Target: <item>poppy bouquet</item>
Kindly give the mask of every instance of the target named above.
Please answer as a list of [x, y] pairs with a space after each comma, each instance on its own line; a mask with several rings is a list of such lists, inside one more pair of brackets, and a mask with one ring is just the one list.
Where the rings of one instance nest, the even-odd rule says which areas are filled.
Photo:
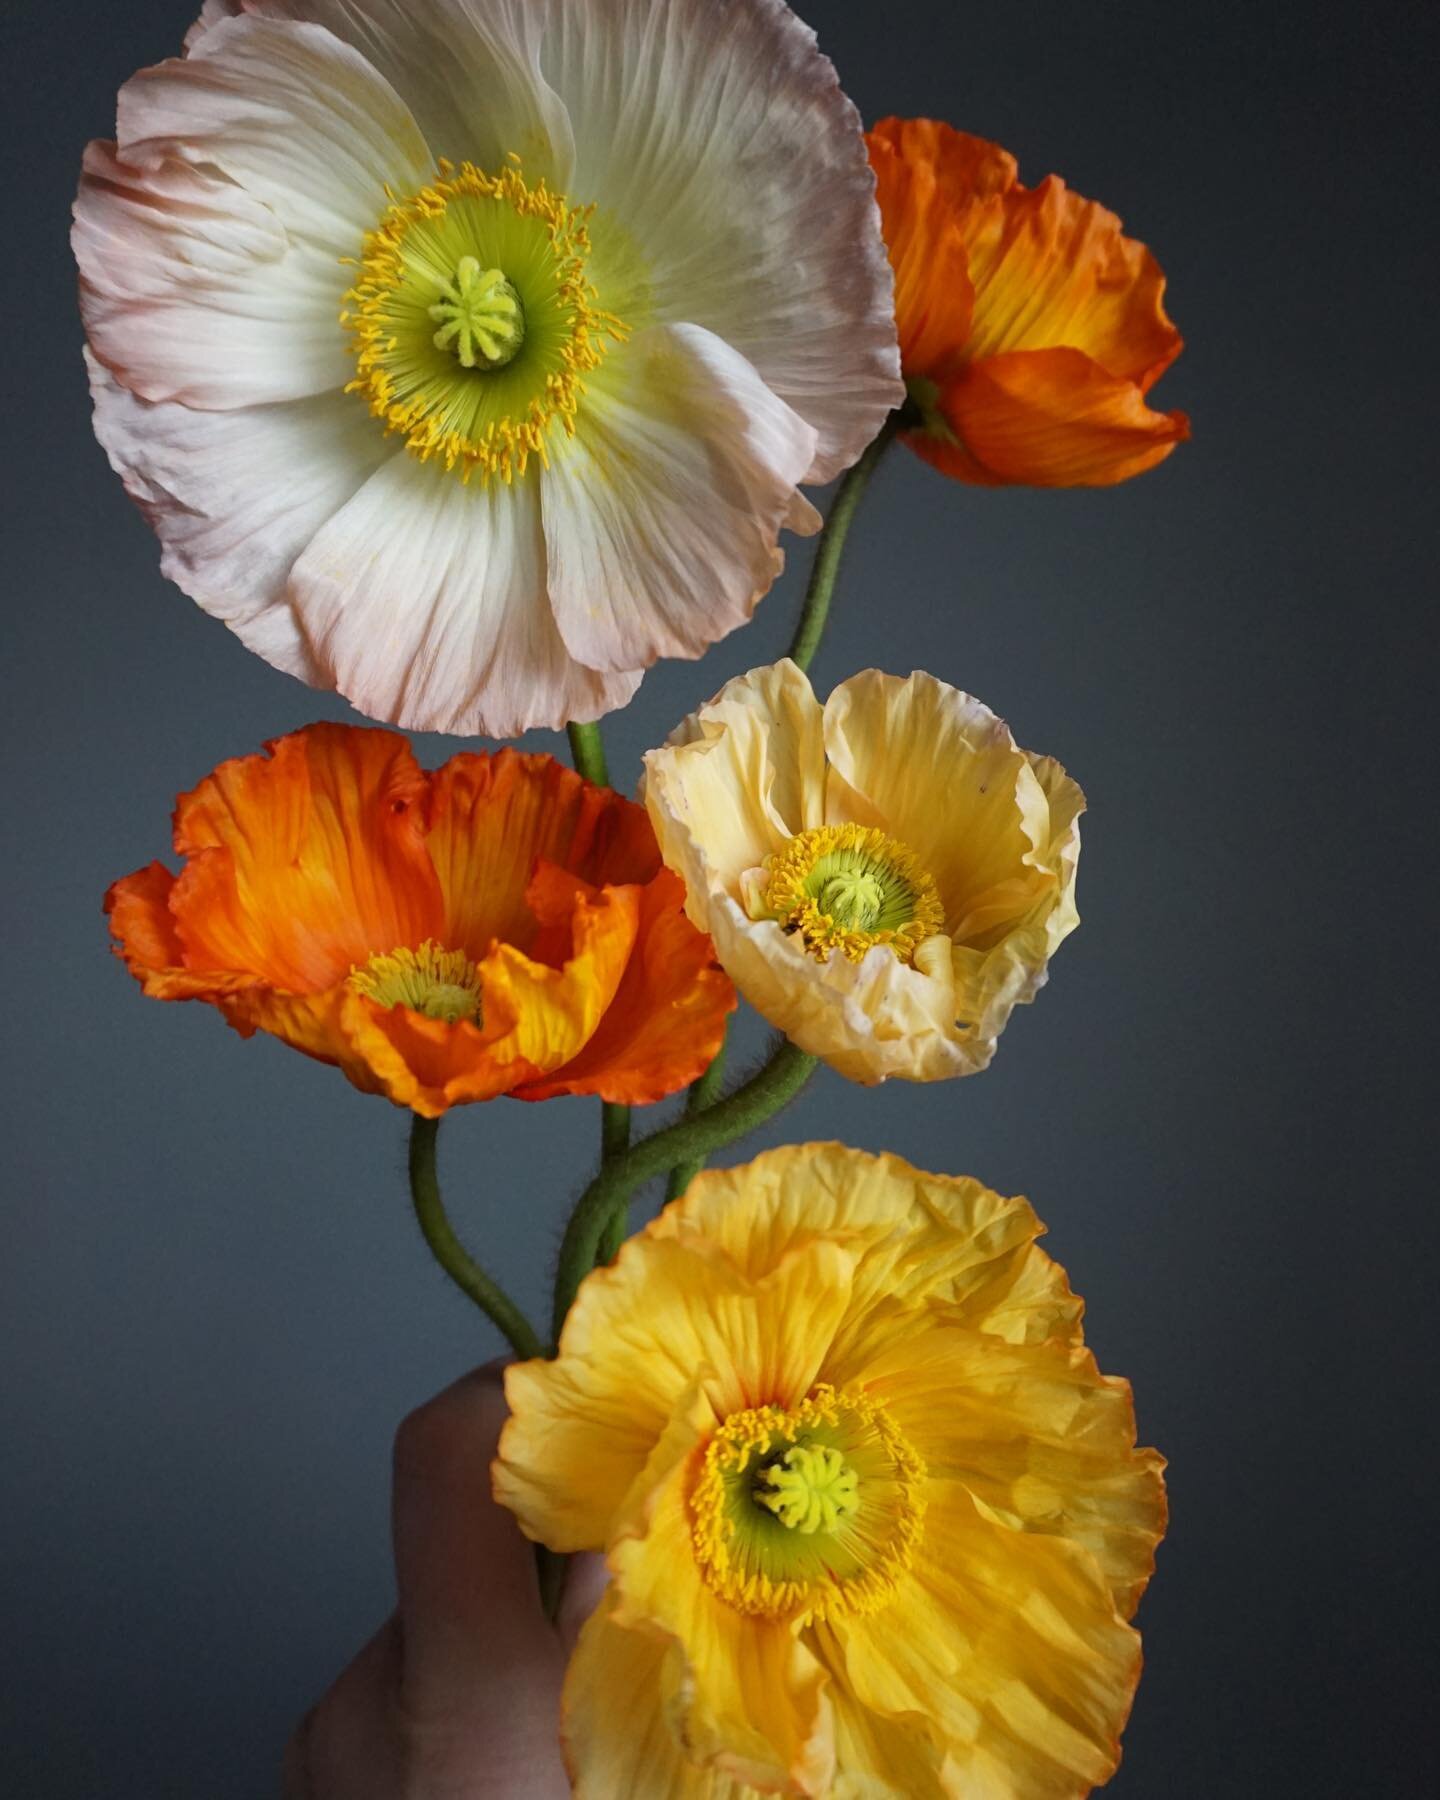
[[[602, 1552], [611, 1580], [572, 1657], [558, 1732], [581, 1796], [1074, 1797], [1112, 1775], [1141, 1665], [1134, 1616], [1165, 1523], [1162, 1458], [1137, 1446], [1129, 1386], [1096, 1369], [1075, 1298], [1026, 1201], [834, 1143], [789, 1145], [727, 1170], [705, 1169], [826, 1067], [842, 1082], [939, 1081], [980, 1073], [1075, 925], [1081, 788], [946, 675], [863, 670], [820, 697], [807, 677], [835, 593], [841, 549], [874, 468], [897, 440], [946, 477], [976, 485], [1111, 485], [1163, 461], [1189, 430], [1149, 394], [1181, 349], [1154, 257], [1054, 175], [1029, 188], [1003, 148], [931, 119], [862, 123], [810, 30], [779, 0], [207, 0], [179, 55], [125, 84], [113, 137], [86, 150], [73, 227], [97, 438], [159, 538], [163, 573], [275, 669], [341, 695], [380, 726], [316, 724], [218, 766], [176, 804], [173, 856], [115, 882], [105, 902], [117, 953], [150, 997], [210, 1003], [244, 1037], [263, 1030], [411, 1113], [411, 1200], [430, 1249], [515, 1349], [494, 1492], [551, 1557]], [[451, 1228], [437, 1178], [437, 1132], [450, 1107], [502, 1098], [601, 1102], [601, 1161], [565, 1225], [550, 1321], [528, 1320]], [[820, 534], [789, 657], [727, 682], [648, 752], [637, 799], [611, 789], [600, 727], [660, 657], [694, 659], [746, 622], [783, 567], [782, 534]], [[570, 757], [466, 746], [427, 772], [402, 730], [500, 739], [566, 728]], [[723, 1045], [738, 995], [778, 1032], [768, 1060], [727, 1085]], [[632, 1236], [631, 1200], [663, 1179], [669, 1204]], [[686, 1088], [684, 1112], [653, 1130], [633, 1114]], [[839, 480], [824, 522], [806, 491]]]

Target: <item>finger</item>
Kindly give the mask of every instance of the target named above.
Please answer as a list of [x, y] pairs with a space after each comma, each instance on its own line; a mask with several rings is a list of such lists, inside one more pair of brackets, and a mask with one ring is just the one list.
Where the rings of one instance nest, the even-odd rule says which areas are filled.
[[553, 1698], [561, 1660], [560, 1642], [543, 1615], [533, 1549], [510, 1514], [492, 1500], [490, 1470], [506, 1411], [498, 1364], [462, 1379], [405, 1420], [395, 1438], [393, 1528], [403, 1646], [402, 1697], [407, 1711], [417, 1720], [471, 1716], [482, 1699], [488, 1709], [511, 1708], [509, 1719], [545, 1707], [545, 1723], [553, 1735]]
[[609, 1572], [603, 1556], [590, 1554], [572, 1555], [567, 1562], [566, 1573], [556, 1625], [567, 1658], [573, 1651], [581, 1628], [599, 1603], [609, 1580]]
[[395, 1699], [400, 1663], [398, 1629], [393, 1619], [370, 1641], [298, 1727], [285, 1751], [283, 1800], [328, 1800], [341, 1795], [347, 1800], [391, 1800], [403, 1790], [402, 1744], [396, 1728]]

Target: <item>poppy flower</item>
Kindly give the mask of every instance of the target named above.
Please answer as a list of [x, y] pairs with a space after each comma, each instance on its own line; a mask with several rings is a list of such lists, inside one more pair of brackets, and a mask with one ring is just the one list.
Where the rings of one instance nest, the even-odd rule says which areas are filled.
[[1137, 1446], [1129, 1385], [1097, 1370], [1065, 1272], [1034, 1244], [1042, 1229], [1026, 1201], [831, 1143], [772, 1150], [745, 1167], [699, 1175], [680, 1200], [583, 1283], [554, 1360], [518, 1363], [505, 1376], [511, 1413], [495, 1467], [495, 1490], [529, 1535], [559, 1551], [604, 1551], [612, 1575], [604, 1602], [582, 1631], [567, 1677], [561, 1730], [580, 1800], [659, 1794], [678, 1800], [736, 1800], [759, 1791], [858, 1800], [1073, 1799], [1110, 1777], [1140, 1671], [1140, 1639], [1131, 1625], [1166, 1520], [1161, 1456]]
[[683, 884], [663, 867], [643, 810], [541, 754], [458, 754], [432, 775], [420, 769], [405, 738], [385, 731], [320, 723], [271, 742], [266, 753], [227, 761], [178, 802], [173, 829], [179, 876], [157, 861], [113, 885], [105, 901], [118, 952], [152, 998], [211, 1002], [244, 1037], [261, 1030], [343, 1071], [355, 1085], [433, 1118], [453, 1105], [508, 1094], [530, 1101], [573, 1092], [629, 1105], [655, 1101], [690, 1082], [716, 1055], [735, 996], [707, 941], [682, 915]]
[[1006, 725], [981, 702], [922, 672], [902, 679], [872, 669], [841, 683], [821, 706], [804, 674], [788, 660], [733, 680], [645, 759], [645, 798], [666, 863], [684, 877], [688, 916], [714, 940], [718, 957], [746, 999], [797, 1044], [852, 1079], [871, 1084], [891, 1076], [925, 1082], [984, 1070], [1014, 1007], [1033, 998], [1047, 978], [1049, 959], [1078, 922], [1074, 896], [1083, 793], [1057, 762], [1020, 749]]
[[781, 528], [812, 532], [820, 521], [798, 485], [826, 482], [854, 461], [902, 396], [887, 264], [860, 121], [810, 32], [780, 0], [209, 0], [183, 57], [140, 72], [120, 92], [116, 139], [88, 148], [73, 229], [98, 436], [160, 538], [164, 572], [276, 668], [345, 696], [366, 715], [410, 728], [499, 737], [598, 717], [626, 702], [657, 657], [695, 657], [747, 619], [782, 567]]
[[1114, 484], [1153, 466], [1190, 434], [1185, 414], [1152, 411], [1145, 396], [1182, 350], [1182, 339], [1164, 309], [1165, 278], [1148, 248], [1123, 234], [1118, 217], [1049, 176], [1032, 190], [1018, 181], [1016, 160], [1000, 146], [932, 120], [888, 118], [868, 135], [887, 243], [896, 277], [896, 309], [903, 368], [912, 405], [923, 420], [905, 439], [926, 460], [948, 475], [980, 485], [1086, 486]]

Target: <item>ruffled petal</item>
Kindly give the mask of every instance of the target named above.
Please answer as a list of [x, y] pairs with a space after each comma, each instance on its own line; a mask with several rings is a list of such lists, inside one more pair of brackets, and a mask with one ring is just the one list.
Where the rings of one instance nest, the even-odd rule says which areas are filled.
[[666, 863], [685, 877], [689, 915], [701, 929], [708, 930], [705, 894], [715, 878], [732, 884], [792, 836], [823, 821], [825, 768], [822, 710], [805, 675], [788, 659], [736, 678], [674, 731], [662, 750], [645, 756], [644, 798]]
[[191, 54], [137, 74], [119, 94], [117, 146], [96, 144], [87, 152], [73, 231], [87, 331], [98, 357], [142, 397], [216, 409], [300, 398], [344, 385], [353, 371], [340, 322], [349, 276], [340, 259], [354, 256], [386, 205], [387, 182], [413, 192], [432, 170], [430, 155], [405, 107], [361, 56], [317, 28], [239, 19], [219, 23], [197, 40]]
[[733, 983], [715, 964], [713, 946], [683, 915], [684, 884], [668, 870], [662, 870], [638, 895], [640, 911], [636, 942], [621, 983], [598, 1028], [580, 1053], [547, 1079], [516, 1088], [517, 1099], [538, 1100], [563, 1093], [592, 1094], [623, 1105], [651, 1105], [692, 1081], [709, 1066], [723, 1043], [727, 1017], [736, 1005]]
[[568, 108], [576, 138], [570, 197], [616, 215], [648, 267], [656, 317], [665, 323], [691, 322], [716, 333], [752, 364], [765, 383], [818, 431], [806, 479], [827, 481], [855, 460], [901, 398], [890, 278], [858, 116], [810, 31], [781, 0], [738, 0], [720, 12], [705, 0], [554, 0], [543, 48], [544, 71]]
[[886, 120], [868, 137], [886, 243], [895, 278], [895, 311], [904, 373], [931, 378], [948, 368], [968, 338], [974, 296], [959, 204], [931, 155], [908, 154], [894, 139], [916, 127], [933, 127], [932, 121], [903, 121]]
[[997, 1522], [962, 1491], [954, 1499], [938, 1484], [927, 1509], [925, 1535], [917, 1563], [883, 1611], [819, 1628], [862, 1704], [895, 1718], [918, 1714], [934, 1722], [947, 1741], [946, 1789], [991, 1800], [1078, 1800], [1112, 1775], [1140, 1668], [1139, 1636], [1115, 1614], [1106, 1584], [1088, 1551], [1059, 1537], [1026, 1533]]
[[655, 1634], [669, 1646], [659, 1677], [666, 1716], [688, 1759], [726, 1776], [767, 1790], [816, 1795], [829, 1793], [834, 1771], [834, 1735], [825, 1671], [800, 1638], [796, 1623], [746, 1616], [724, 1603], [706, 1586], [694, 1557], [688, 1499], [691, 1464], [717, 1420], [698, 1396], [677, 1412], [654, 1450], [622, 1516], [609, 1555], [616, 1624]]
[[[644, 1235], [623, 1246], [614, 1264], [587, 1277], [564, 1325], [558, 1360], [512, 1366], [505, 1379], [511, 1411], [495, 1471], [495, 1495], [515, 1512], [528, 1534], [561, 1551], [604, 1548], [618, 1509], [700, 1373], [704, 1375], [704, 1401], [718, 1417], [751, 1405], [795, 1403], [809, 1391], [846, 1304], [854, 1258], [849, 1249], [822, 1239], [799, 1248], [757, 1283], [748, 1281], [725, 1259]], [[787, 1329], [795, 1317], [807, 1318], [806, 1334]]]
[[109, 143], [88, 145], [75, 206], [72, 245], [80, 273], [81, 310], [91, 347], [122, 384], [148, 399], [223, 410], [303, 397], [342, 387], [352, 371], [339, 321], [347, 280], [335, 257], [289, 236], [271, 211], [242, 188], [208, 170], [193, 168], [175, 155], [154, 155], [144, 168], [129, 166]]
[[568, 1666], [562, 1703], [562, 1737], [576, 1800], [616, 1800], [620, 1796], [664, 1795], [666, 1800], [753, 1800], [759, 1790], [687, 1761], [663, 1711], [662, 1690], [667, 1653], [664, 1640], [646, 1631], [621, 1627], [614, 1622], [615, 1598], [609, 1593], [582, 1630]]
[[469, 485], [407, 454], [387, 463], [319, 533], [291, 571], [290, 598], [325, 678], [365, 714], [414, 729], [505, 737], [539, 726], [557, 729], [569, 719], [592, 720], [627, 702], [640, 682], [640, 673], [598, 673], [571, 658], [556, 627], [548, 596], [535, 475], [512, 484]]
[[542, 483], [549, 589], [559, 629], [571, 654], [590, 667], [620, 670], [647, 666], [661, 656], [693, 658], [747, 620], [784, 565], [777, 540], [813, 454], [816, 435], [800, 416], [770, 391], [745, 359], [712, 334], [692, 325], [653, 328], [611, 354], [590, 381], [573, 439], [558, 446]]
[[757, 1281], [815, 1235], [832, 1236], [858, 1252], [847, 1310], [832, 1340], [821, 1377], [839, 1387], [865, 1377], [869, 1363], [890, 1340], [895, 1321], [932, 1301], [944, 1302], [971, 1330], [1012, 1343], [1078, 1342], [1081, 1304], [1071, 1292], [1063, 1270], [1034, 1245], [1043, 1228], [1025, 1199], [1001, 1197], [971, 1178], [927, 1174], [894, 1155], [873, 1156], [838, 1144], [806, 1144], [774, 1148], [739, 1170], [709, 1170], [696, 1177], [681, 1200], [665, 1209], [649, 1230], [688, 1245], [718, 1245], [748, 1278]]
[[530, 0], [218, 0], [211, 0], [216, 15], [245, 13], [272, 19], [315, 22], [358, 51], [408, 103], [433, 154], [497, 170], [512, 152], [522, 158], [528, 174], [543, 176], [563, 191], [572, 163], [569, 115], [540, 70], [540, 48], [547, 8]]
[[591, 884], [647, 882], [657, 871], [658, 853], [642, 809], [609, 790], [594, 786], [551, 756], [522, 753], [506, 746], [494, 755], [457, 754], [433, 775], [428, 849], [439, 879], [445, 906], [444, 943], [479, 962], [499, 940], [528, 954], [541, 927], [526, 897], [538, 863], [542, 861], [579, 874]]
[[246, 970], [274, 987], [302, 994], [332, 987], [372, 954], [421, 943], [436, 934], [441, 924], [440, 893], [423, 841], [427, 783], [405, 740], [389, 733], [321, 724], [271, 742], [267, 753], [224, 762], [176, 807], [175, 849], [188, 860], [169, 901], [190, 967]]
[[287, 579], [294, 562], [322, 526], [396, 450], [352, 398], [336, 391], [299, 402], [207, 412], [172, 403], [151, 404], [130, 393], [87, 351], [97, 436], [129, 493], [161, 540], [163, 573], [273, 666], [313, 684], [320, 676], [287, 598]]
[[917, 433], [907, 439], [920, 454], [945, 472], [985, 485], [1022, 484], [1046, 487], [1113, 485], [1156, 465], [1191, 434], [1184, 412], [1158, 413], [1147, 406], [1142, 388], [1132, 381], [1110, 375], [1091, 357], [1076, 349], [1059, 348], [1002, 353], [977, 362], [945, 386], [939, 403], [956, 443]]
[[1133, 1402], [1128, 1382], [1102, 1376], [1091, 1353], [1076, 1341], [1003, 1345], [974, 1331], [965, 1308], [943, 1302], [902, 1319], [897, 1308], [878, 1319], [862, 1350], [850, 1353], [846, 1375], [881, 1400], [924, 1460], [930, 1478], [960, 1503], [960, 1489], [971, 1494], [1003, 1522], [1017, 1529], [1067, 1538], [1089, 1550], [1106, 1577], [1117, 1612], [1132, 1617], [1151, 1575], [1166, 1520], [1163, 1459], [1153, 1450], [1137, 1450]]
[[[340, 996], [335, 1033], [344, 1041], [343, 1064], [351, 1080], [365, 1091], [376, 1092], [426, 1117], [440, 1117], [450, 1106], [496, 1098], [536, 1071], [515, 1046], [518, 1018], [511, 996], [492, 989], [485, 992], [482, 1019], [477, 1023], [439, 1021], [405, 1006], [384, 1007], [353, 991]], [[265, 1029], [276, 1030], [267, 1012], [258, 1021]]]

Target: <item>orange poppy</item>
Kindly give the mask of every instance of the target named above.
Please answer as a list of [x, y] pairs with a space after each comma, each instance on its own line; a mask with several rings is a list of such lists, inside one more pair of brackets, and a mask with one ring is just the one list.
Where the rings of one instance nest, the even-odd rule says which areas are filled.
[[173, 846], [185, 863], [178, 877], [157, 861], [114, 885], [105, 899], [119, 955], [153, 998], [209, 1000], [244, 1037], [260, 1029], [342, 1070], [356, 1086], [434, 1118], [453, 1105], [507, 1094], [532, 1101], [577, 1092], [624, 1104], [651, 1103], [689, 1083], [715, 1056], [735, 994], [707, 939], [683, 917], [683, 882], [663, 867], [645, 811], [542, 754], [458, 754], [432, 775], [420, 768], [405, 737], [386, 731], [320, 723], [271, 742], [266, 753], [227, 761], [176, 805]]
[[1184, 345], [1163, 307], [1165, 277], [1145, 245], [1124, 236], [1117, 216], [1073, 193], [1053, 174], [1031, 190], [1018, 181], [1016, 160], [999, 146], [936, 121], [889, 118], [867, 135], [885, 234], [895, 275], [897, 324], [908, 392], [924, 423], [905, 438], [922, 457], [945, 473], [981, 485], [1088, 486], [1114, 484], [1155, 465], [1190, 434], [1185, 414], [1152, 411], [1145, 396]]

